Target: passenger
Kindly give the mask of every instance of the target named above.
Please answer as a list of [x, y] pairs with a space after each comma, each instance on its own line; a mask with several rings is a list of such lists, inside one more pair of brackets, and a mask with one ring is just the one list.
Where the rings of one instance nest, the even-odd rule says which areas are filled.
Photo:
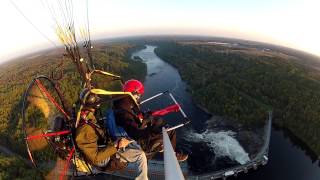
[[[154, 118], [150, 115], [146, 115], [142, 118], [137, 116], [141, 113], [135, 105], [131, 97], [126, 97], [115, 101], [114, 100], [113, 107], [115, 115], [116, 124], [124, 128], [128, 135], [139, 143], [144, 151], [147, 153], [148, 158], [150, 158], [148, 155], [153, 152], [162, 152], [163, 150], [162, 127], [166, 126], [166, 123], [162, 119], [158, 118]], [[140, 98], [144, 93], [144, 86], [140, 81], [132, 79], [126, 82], [123, 87], [123, 92], [131, 92], [134, 97], [138, 102]], [[169, 137], [174, 150], [176, 149], [176, 132], [173, 130], [168, 132]], [[176, 152], [176, 156], [179, 161], [185, 161], [189, 156], [182, 153]]]
[[[138, 170], [136, 180], [148, 180], [147, 172], [148, 172], [146, 155], [142, 150], [126, 148], [130, 143], [129, 139], [121, 138], [114, 142], [112, 142], [109, 136], [105, 133], [104, 129], [100, 126], [95, 117], [95, 110], [99, 107], [100, 103], [99, 97], [94, 94], [89, 94], [85, 101], [83, 101], [86, 93], [89, 91], [85, 90], [81, 93], [80, 98], [81, 102], [84, 106], [81, 112], [81, 120], [76, 131], [76, 143], [82, 154], [84, 154], [85, 159], [95, 166], [102, 170], [118, 170], [126, 167], [127, 163], [133, 163], [137, 166]], [[105, 145], [105, 147], [100, 148], [101, 145]]]

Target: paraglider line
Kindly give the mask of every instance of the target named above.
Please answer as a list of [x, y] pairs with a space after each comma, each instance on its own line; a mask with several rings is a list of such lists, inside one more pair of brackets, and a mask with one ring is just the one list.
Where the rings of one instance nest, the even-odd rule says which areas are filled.
[[46, 39], [51, 43], [57, 48], [58, 48], [56, 44], [43, 33], [33, 24], [31, 20], [27, 18], [27, 17], [21, 10], [13, 1], [14, 0], [10, 0], [11, 3], [20, 14], [26, 19], [29, 23], [30, 24]]

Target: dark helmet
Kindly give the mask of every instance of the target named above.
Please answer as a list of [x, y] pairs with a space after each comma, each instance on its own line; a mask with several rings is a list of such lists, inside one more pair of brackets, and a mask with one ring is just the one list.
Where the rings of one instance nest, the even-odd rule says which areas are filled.
[[86, 98], [85, 95], [86, 97], [86, 95], [90, 90], [86, 88], [80, 93], [80, 101], [82, 105], [89, 107], [95, 108], [99, 107], [101, 103], [101, 99], [99, 98], [97, 94], [89, 93]]

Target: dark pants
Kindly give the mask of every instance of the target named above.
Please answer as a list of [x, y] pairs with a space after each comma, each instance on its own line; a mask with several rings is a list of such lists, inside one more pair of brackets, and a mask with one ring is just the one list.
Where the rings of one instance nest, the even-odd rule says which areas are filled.
[[[138, 142], [141, 146], [144, 151], [148, 153], [162, 150], [163, 148], [163, 137], [162, 133], [160, 134], [150, 134], [150, 136], [148, 138], [144, 139], [139, 139]], [[168, 132], [169, 137], [174, 150], [175, 150], [176, 146], [176, 132], [173, 130]]]
[[[138, 141], [142, 148], [146, 153], [157, 152], [163, 149], [163, 142], [162, 127], [163, 127], [167, 124], [161, 119], [156, 120], [151, 127], [148, 127], [149, 131], [149, 136], [145, 138], [139, 138]], [[175, 150], [176, 146], [176, 131], [174, 130], [170, 131], [169, 130], [168, 135], [169, 137], [174, 150]]]

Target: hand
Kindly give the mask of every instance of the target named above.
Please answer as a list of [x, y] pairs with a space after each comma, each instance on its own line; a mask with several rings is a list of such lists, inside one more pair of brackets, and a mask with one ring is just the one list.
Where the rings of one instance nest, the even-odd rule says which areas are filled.
[[132, 141], [129, 140], [125, 138], [122, 138], [118, 140], [118, 147], [119, 149], [127, 147]]
[[152, 122], [152, 118], [147, 118], [149, 119], [144, 119], [141, 124], [140, 128], [143, 129], [148, 128], [146, 127], [151, 126]]
[[152, 122], [155, 121], [153, 120], [157, 118], [155, 117], [150, 114], [147, 115], [145, 115], [144, 118], [144, 122], [147, 123], [152, 124]]
[[165, 126], [166, 124], [166, 123], [162, 118], [156, 117], [154, 119], [153, 117], [152, 126], [160, 127], [161, 128]]

